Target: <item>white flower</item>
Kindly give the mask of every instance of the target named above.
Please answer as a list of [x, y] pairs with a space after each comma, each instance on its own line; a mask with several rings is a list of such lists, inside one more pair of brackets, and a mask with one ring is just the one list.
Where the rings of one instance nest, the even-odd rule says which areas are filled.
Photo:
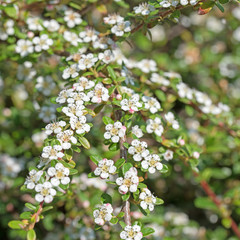
[[161, 107], [161, 106], [157, 99], [152, 97], [144, 96], [143, 95], [142, 99], [144, 103], [145, 108], [149, 110], [150, 112], [154, 114], [155, 113], [159, 111]]
[[75, 116], [70, 118], [70, 122], [71, 128], [75, 131], [76, 131], [77, 134], [81, 134], [86, 133], [90, 131], [90, 127], [86, 122], [86, 118], [85, 116], [75, 117]]
[[43, 26], [50, 32], [55, 32], [59, 30], [60, 26], [58, 22], [56, 20], [52, 19], [50, 20], [46, 20], [43, 22]]
[[67, 107], [63, 107], [62, 110], [62, 112], [68, 116], [68, 117], [72, 117], [77, 116], [79, 117], [83, 115], [83, 109], [85, 109], [85, 106], [84, 105], [68, 104], [68, 106]]
[[111, 204], [109, 203], [105, 203], [107, 204], [102, 204], [102, 205], [97, 208], [99, 209], [94, 210], [93, 214], [95, 223], [102, 226], [106, 221], [110, 221], [112, 218], [113, 209]]
[[62, 79], [67, 79], [71, 77], [72, 78], [74, 78], [78, 76], [79, 75], [78, 71], [79, 71], [78, 65], [76, 64], [74, 64], [69, 67], [65, 69], [64, 69], [62, 77], [64, 78]]
[[104, 134], [104, 138], [107, 139], [111, 139], [112, 142], [115, 143], [119, 142], [120, 138], [123, 138], [125, 134], [126, 130], [126, 127], [122, 125], [122, 123], [118, 121], [113, 124], [109, 124], [105, 126], [106, 132]]
[[45, 146], [42, 151], [42, 155], [40, 155], [44, 158], [50, 159], [51, 160], [55, 159], [56, 161], [58, 158], [62, 158], [64, 155], [65, 154], [60, 151], [62, 151], [62, 147], [59, 145], [55, 145], [51, 146]]
[[43, 27], [42, 27], [40, 18], [36, 17], [29, 17], [26, 22], [27, 22], [28, 26], [28, 29], [34, 31], [42, 31], [43, 29]]
[[101, 83], [99, 83], [95, 86], [94, 90], [93, 90], [88, 93], [88, 95], [91, 99], [91, 102], [96, 103], [101, 103], [103, 100], [104, 102], [108, 101], [109, 98], [108, 89], [104, 87], [103, 86]]
[[141, 160], [149, 155], [149, 150], [147, 148], [148, 146], [146, 142], [142, 141], [142, 142], [136, 139], [134, 139], [131, 143], [131, 145], [128, 150], [128, 153], [132, 155], [133, 155], [133, 159], [136, 161], [141, 161]]
[[78, 43], [81, 42], [81, 41], [76, 33], [68, 31], [64, 31], [64, 32], [63, 36], [66, 41], [71, 43], [71, 45], [76, 46], [78, 46]]
[[53, 105], [49, 106], [43, 106], [40, 111], [39, 115], [39, 119], [40, 118], [46, 123], [52, 121], [56, 118], [55, 112], [56, 112], [55, 106], [51, 106]]
[[34, 169], [33, 169], [29, 172], [29, 176], [26, 179], [25, 183], [24, 184], [26, 185], [27, 189], [34, 189], [35, 186], [40, 179], [43, 173], [43, 171], [38, 171]]
[[104, 62], [106, 64], [108, 64], [114, 61], [115, 59], [114, 55], [111, 50], [105, 50], [104, 53], [99, 53], [98, 58]]
[[138, 62], [137, 66], [142, 72], [146, 73], [153, 72], [157, 71], [157, 65], [155, 61], [150, 59], [145, 59], [141, 60], [140, 62]]
[[61, 132], [63, 127], [66, 126], [66, 122], [64, 121], [61, 121], [57, 122], [50, 123], [44, 128], [46, 129], [45, 133], [48, 135], [53, 134], [51, 133], [57, 134]]
[[78, 81], [78, 82], [73, 84], [73, 89], [75, 89], [77, 91], [82, 92], [82, 91], [90, 89], [94, 87], [95, 85], [95, 83], [93, 81], [89, 80], [88, 79], [84, 77], [80, 77]]
[[133, 113], [140, 110], [138, 109], [142, 107], [142, 103], [140, 103], [140, 98], [138, 94], [135, 94], [131, 96], [130, 99], [124, 99], [120, 102], [121, 106], [121, 108], [125, 111], [130, 111], [128, 112]]
[[141, 138], [143, 136], [143, 132], [142, 131], [139, 127], [140, 126], [136, 125], [132, 127], [132, 135], [133, 133], [136, 137]]
[[164, 76], [170, 79], [172, 79], [176, 78], [180, 80], [182, 79], [181, 75], [179, 73], [173, 72], [164, 72]]
[[123, 33], [130, 32], [131, 30], [131, 23], [128, 21], [122, 21], [124, 22], [119, 22], [111, 28], [111, 32], [117, 36], [122, 36], [125, 34]]
[[156, 202], [156, 197], [154, 196], [153, 195], [149, 189], [143, 189], [139, 196], [139, 199], [143, 201], [140, 202], [140, 205], [144, 210], [149, 209], [151, 211], [155, 210], [154, 209], [154, 205]]
[[26, 61], [21, 65], [20, 63], [17, 70], [17, 77], [19, 80], [23, 80], [27, 82], [31, 81], [33, 78], [37, 73], [35, 69], [33, 68], [33, 64], [31, 62], [27, 61]]
[[169, 150], [167, 150], [163, 155], [164, 159], [167, 161], [171, 160], [172, 158], [173, 160], [173, 151]]
[[151, 174], [155, 173], [156, 169], [159, 171], [163, 168], [163, 166], [161, 162], [159, 161], [161, 161], [159, 155], [155, 154], [151, 154], [146, 157], [145, 158], [141, 163], [141, 165], [144, 170], [148, 170]]
[[132, 89], [125, 86], [120, 86], [120, 88], [123, 95], [125, 93], [129, 96], [131, 96], [135, 93], [133, 89], [132, 91]]
[[213, 105], [207, 106], [201, 106], [200, 108], [202, 111], [203, 112], [207, 114], [210, 114], [208, 113], [215, 115], [217, 115], [221, 113], [222, 111], [222, 109], [212, 104]]
[[51, 76], [45, 76], [47, 77], [40, 76], [36, 78], [37, 83], [36, 86], [35, 86], [38, 91], [43, 93], [45, 96], [49, 96], [54, 88], [56, 87], [56, 85]]
[[70, 182], [70, 178], [68, 177], [70, 172], [68, 168], [64, 167], [62, 163], [58, 163], [54, 166], [56, 167], [50, 167], [47, 172], [48, 174], [51, 178], [51, 184], [54, 186], [58, 186], [61, 182], [61, 184], [66, 185]]
[[120, 194], [125, 194], [129, 191], [131, 192], [135, 192], [137, 191], [137, 187], [139, 183], [139, 179], [137, 175], [137, 169], [135, 167], [131, 167], [124, 175], [124, 178], [122, 177], [117, 178], [116, 180], [116, 184], [119, 185], [119, 189], [118, 190]]
[[144, 16], [148, 15], [153, 11], [156, 9], [151, 5], [147, 3], [141, 3], [140, 5], [133, 8], [133, 9], [136, 14], [140, 14]]
[[105, 158], [103, 159], [98, 162], [98, 166], [97, 167], [94, 171], [94, 173], [96, 176], [100, 176], [102, 179], [106, 179], [111, 175], [115, 173], [117, 168], [114, 166], [114, 162], [113, 160], [109, 160]]
[[123, 229], [125, 230], [120, 233], [120, 237], [121, 239], [132, 240], [141, 240], [143, 236], [142, 231], [141, 233], [141, 229], [139, 225], [134, 225], [132, 226], [128, 225]]
[[171, 6], [176, 7], [178, 5], [179, 1], [180, 0], [162, 0], [164, 1], [160, 2], [160, 4], [162, 7], [167, 8]]
[[156, 73], [152, 73], [150, 80], [154, 83], [165, 86], [169, 86], [170, 85], [170, 81], [164, 77]]
[[76, 144], [77, 142], [77, 140], [73, 135], [74, 132], [71, 130], [66, 130], [57, 134], [57, 140], [59, 140], [63, 149], [70, 149], [71, 147], [71, 143]]
[[82, 23], [81, 15], [79, 13], [75, 12], [72, 11], [72, 10], [69, 10], [65, 11], [65, 13], [64, 20], [69, 28], [72, 28]]
[[193, 98], [193, 90], [186, 85], [186, 84], [182, 82], [176, 85], [176, 86], [178, 90], [178, 93], [181, 98], [186, 98], [190, 100]]
[[118, 23], [123, 22], [124, 18], [119, 15], [115, 13], [114, 14], [110, 14], [106, 17], [103, 18], [104, 23], [107, 24], [113, 25]]
[[207, 94], [201, 93], [203, 92], [197, 91], [195, 89], [194, 93], [196, 97], [196, 101], [201, 104], [208, 106], [210, 106], [212, 103], [212, 101]]
[[33, 47], [32, 42], [28, 40], [21, 39], [17, 41], [17, 45], [15, 49], [17, 53], [19, 53], [22, 57], [26, 56], [30, 53], [33, 53], [33, 49], [34, 51]]
[[86, 102], [90, 101], [90, 98], [83, 92], [77, 93], [79, 92], [71, 92], [69, 95], [68, 99], [67, 100], [68, 103], [75, 103], [77, 105], [82, 105]]
[[175, 120], [174, 114], [172, 112], [168, 112], [168, 113], [164, 115], [165, 119], [167, 120], [168, 124], [172, 125], [172, 128], [175, 129], [179, 129], [179, 124], [177, 120]]
[[48, 50], [51, 45], [53, 45], [53, 40], [49, 38], [47, 34], [44, 34], [39, 37], [35, 37], [33, 38], [33, 42], [36, 46], [35, 47], [35, 51], [37, 52], [41, 52], [43, 50]]
[[95, 42], [98, 38], [99, 32], [98, 32], [95, 30], [91, 28], [86, 28], [86, 30], [79, 33], [79, 36], [83, 42], [87, 43], [93, 41], [91, 42]]
[[65, 90], [65, 89], [61, 91], [56, 99], [56, 102], [61, 104], [65, 103], [70, 95], [73, 91], [73, 89], [69, 89]]
[[98, 38], [98, 39], [92, 43], [93, 47], [93, 48], [97, 49], [98, 48], [102, 49], [106, 49], [110, 46], [113, 46], [114, 44], [113, 40], [110, 38], [103, 36], [99, 37]]
[[80, 70], [85, 70], [92, 67], [98, 60], [98, 57], [93, 57], [95, 56], [91, 53], [87, 54], [88, 55], [83, 54], [82, 53], [81, 58], [78, 63], [78, 66]]
[[35, 188], [35, 191], [38, 192], [35, 196], [36, 201], [40, 202], [44, 201], [45, 203], [49, 203], [53, 201], [53, 198], [56, 194], [56, 190], [52, 188], [52, 184], [49, 182], [45, 182], [42, 184], [37, 184]]

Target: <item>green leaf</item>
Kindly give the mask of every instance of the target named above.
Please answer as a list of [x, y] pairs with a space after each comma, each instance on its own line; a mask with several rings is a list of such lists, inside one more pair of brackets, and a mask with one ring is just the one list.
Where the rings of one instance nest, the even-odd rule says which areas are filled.
[[20, 216], [21, 219], [30, 219], [32, 215], [32, 212], [23, 212]]
[[168, 166], [164, 164], [163, 163], [163, 168], [159, 171], [162, 173], [167, 173], [169, 170]]
[[123, 158], [121, 158], [115, 162], [115, 166], [117, 167], [118, 170], [125, 162], [125, 159]]
[[102, 110], [105, 105], [106, 104], [101, 104], [97, 106], [94, 110], [95, 113], [97, 114]]
[[105, 78], [105, 80], [104, 78], [102, 82], [105, 84], [111, 84], [112, 83], [112, 79], [108, 78]]
[[138, 188], [147, 188], [147, 185], [143, 183], [139, 183], [138, 186]]
[[23, 225], [24, 226], [23, 222], [14, 220], [12, 222], [11, 220], [8, 224], [9, 227], [13, 229], [22, 229]]
[[112, 93], [113, 93], [116, 88], [116, 86], [111, 86], [108, 90], [110, 96]]
[[118, 218], [114, 217], [110, 220], [110, 223], [115, 224], [119, 223], [118, 222]]
[[144, 229], [143, 227], [141, 231], [143, 235], [143, 237], [145, 237], [155, 232], [155, 230], [149, 227], [144, 227]]
[[155, 94], [160, 101], [166, 101], [166, 96], [164, 92], [160, 90], [157, 90], [156, 89]]
[[120, 212], [117, 216], [119, 218], [120, 218], [124, 217], [125, 213], [124, 212]]
[[92, 172], [88, 174], [88, 178], [95, 178], [97, 176]]
[[103, 159], [101, 158], [103, 157], [101, 157], [98, 155], [93, 155], [89, 157], [91, 158], [90, 159], [97, 165], [98, 165], [98, 162]]
[[161, 199], [160, 198], [156, 198], [156, 202], [155, 205], [160, 205], [164, 203], [165, 202]]
[[88, 140], [84, 137], [78, 137], [79, 141], [82, 145], [84, 148], [89, 149], [90, 149], [90, 144]]
[[112, 151], [117, 151], [119, 148], [119, 144], [117, 143], [112, 143], [111, 145], [110, 143], [109, 150]]
[[36, 234], [34, 230], [32, 229], [28, 231], [27, 234], [27, 240], [36, 240]]
[[122, 199], [123, 201], [127, 201], [129, 199], [130, 195], [129, 191], [128, 193], [127, 193], [123, 195], [122, 194]]
[[214, 203], [207, 197], [197, 197], [199, 198], [195, 199], [194, 203], [196, 207], [204, 209], [212, 210], [218, 212], [218, 209]]
[[114, 122], [110, 117], [104, 116], [102, 119], [103, 123], [106, 125], [110, 124], [114, 124]]
[[229, 0], [220, 0], [218, 1], [222, 4], [225, 4], [229, 2]]
[[69, 175], [73, 175], [78, 173], [78, 170], [76, 169], [70, 169], [70, 171]]
[[215, 4], [219, 9], [221, 12], [224, 12], [224, 8], [220, 3], [216, 2]]
[[53, 209], [53, 206], [47, 206], [43, 208], [42, 213], [50, 210]]
[[116, 75], [113, 69], [111, 69], [113, 68], [109, 66], [108, 65], [107, 70], [109, 74], [113, 80], [116, 80]]
[[108, 203], [112, 204], [112, 197], [106, 193], [103, 193], [101, 196], [101, 201], [104, 203]]
[[119, 223], [123, 229], [127, 226], [125, 222], [121, 221], [119, 221]]
[[36, 208], [37, 207], [30, 203], [25, 203], [25, 206], [31, 210], [35, 210]]
[[124, 174], [132, 167], [134, 166], [130, 163], [125, 163], [122, 168], [123, 174]]
[[10, 6], [6, 6], [4, 9], [5, 13], [10, 17], [16, 19], [17, 19], [17, 12], [14, 6], [12, 5], [8, 5]]

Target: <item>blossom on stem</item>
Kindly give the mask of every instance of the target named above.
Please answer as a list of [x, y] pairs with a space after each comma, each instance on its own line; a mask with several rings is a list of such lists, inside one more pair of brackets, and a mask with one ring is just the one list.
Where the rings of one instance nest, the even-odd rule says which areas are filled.
[[112, 142], [115, 143], [119, 142], [120, 138], [124, 137], [126, 131], [126, 127], [122, 125], [122, 123], [118, 121], [113, 124], [109, 124], [105, 126], [106, 132], [104, 134], [104, 138], [107, 139], [111, 139]]
[[143, 189], [139, 196], [140, 201], [140, 205], [144, 210], [149, 209], [151, 211], [155, 210], [154, 209], [154, 204], [155, 204], [157, 199], [156, 198], [151, 192], [149, 189], [145, 188], [146, 189]]
[[160, 170], [164, 167], [163, 166], [161, 162], [161, 160], [159, 156], [160, 155], [155, 154], [151, 154], [146, 157], [145, 158], [141, 163], [141, 165], [144, 170], [148, 170], [151, 174], [155, 173], [156, 169], [159, 171]]
[[68, 168], [64, 167], [62, 163], [58, 163], [54, 166], [56, 167], [50, 167], [47, 172], [48, 174], [51, 178], [50, 180], [52, 185], [54, 186], [58, 186], [61, 182], [61, 184], [66, 185], [70, 182], [70, 178], [68, 177], [70, 172]]
[[164, 130], [164, 129], [161, 123], [161, 119], [157, 117], [154, 119], [148, 119], [147, 122], [146, 131], [149, 133], [154, 133], [158, 136], [161, 136]]
[[149, 110], [150, 112], [154, 114], [155, 113], [159, 111], [161, 107], [161, 106], [157, 99], [152, 97], [144, 96], [143, 95], [142, 99], [144, 103], [145, 108]]
[[74, 144], [78, 143], [77, 142], [77, 139], [73, 136], [74, 132], [71, 130], [66, 130], [57, 134], [57, 140], [60, 141], [61, 145], [63, 149], [70, 149], [71, 147], [71, 143]]
[[97, 208], [99, 209], [94, 210], [93, 214], [94, 218], [94, 222], [99, 225], [104, 225], [106, 221], [110, 221], [112, 218], [113, 209], [111, 204], [109, 203], [105, 203], [107, 204], [102, 204], [102, 205]]
[[149, 155], [149, 150], [147, 148], [148, 146], [146, 142], [142, 141], [142, 142], [136, 139], [134, 139], [131, 143], [131, 145], [128, 150], [128, 153], [132, 155], [133, 155], [133, 159], [136, 161], [140, 161], [144, 158]]
[[24, 184], [26, 185], [27, 189], [34, 189], [35, 185], [37, 184], [41, 177], [43, 173], [43, 171], [38, 171], [34, 169], [33, 169], [29, 172], [29, 176], [26, 179]]
[[141, 240], [143, 236], [142, 232], [141, 231], [141, 227], [138, 225], [134, 225], [132, 226], [128, 225], [123, 229], [125, 230], [120, 233], [120, 238], [126, 240]]
[[42, 155], [40, 155], [44, 158], [46, 158], [50, 160], [56, 159], [55, 160], [59, 159], [57, 158], [62, 158], [64, 155], [64, 153], [62, 153], [62, 147], [59, 145], [55, 145], [51, 146], [45, 146], [42, 151]]
[[136, 192], [139, 183], [139, 179], [137, 175], [137, 169], [135, 167], [131, 167], [124, 175], [124, 178], [122, 177], [117, 178], [116, 180], [116, 184], [120, 186], [119, 187], [118, 190], [120, 194], [125, 194], [129, 191], [132, 192]]
[[105, 179], [106, 179], [111, 175], [115, 173], [117, 168], [114, 166], [114, 162], [113, 160], [109, 160], [105, 158], [101, 160], [98, 163], [97, 167], [94, 171], [94, 173], [96, 176], [100, 176], [100, 178]]
[[133, 113], [135, 112], [140, 110], [138, 109], [142, 107], [142, 103], [140, 102], [140, 98], [138, 94], [134, 94], [129, 98], [131, 99], [124, 99], [120, 102], [121, 106], [121, 109], [125, 111], [130, 111], [128, 112]]
[[56, 194], [56, 190], [55, 190], [50, 182], [45, 182], [42, 184], [37, 184], [35, 187], [35, 191], [38, 193], [35, 196], [36, 201], [40, 202], [44, 201], [45, 203], [49, 203], [53, 201], [53, 198]]

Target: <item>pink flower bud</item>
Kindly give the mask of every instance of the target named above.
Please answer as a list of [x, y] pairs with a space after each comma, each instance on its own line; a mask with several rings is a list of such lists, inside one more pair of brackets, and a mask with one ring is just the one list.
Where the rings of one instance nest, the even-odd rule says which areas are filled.
[[132, 113], [134, 113], [134, 110], [130, 108], [129, 112]]
[[85, 200], [87, 201], [83, 201], [83, 207], [85, 208], [89, 207], [90, 204], [89, 201]]
[[121, 100], [122, 98], [123, 97], [119, 94], [117, 94], [116, 98], [117, 100]]
[[197, 151], [193, 152], [193, 158], [198, 159], [200, 156], [199, 152], [195, 152]]
[[34, 37], [34, 33], [30, 31], [27, 33], [27, 35], [29, 38], [33, 38]]
[[182, 146], [186, 145], [185, 144], [185, 140], [183, 139], [181, 139], [177, 142]]

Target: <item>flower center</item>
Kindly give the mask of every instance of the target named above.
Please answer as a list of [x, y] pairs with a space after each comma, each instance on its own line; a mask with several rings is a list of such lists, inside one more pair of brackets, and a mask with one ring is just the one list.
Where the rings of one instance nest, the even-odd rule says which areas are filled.
[[111, 134], [113, 135], [117, 135], [118, 133], [118, 129], [116, 128], [112, 128], [110, 131]]
[[135, 149], [137, 153], [139, 153], [143, 152], [144, 149], [140, 146], [137, 146]]
[[127, 185], [125, 186], [130, 187], [131, 183], [131, 180], [129, 179], [124, 179], [124, 185]]
[[150, 196], [146, 197], [144, 200], [145, 202], [150, 204], [151, 202], [152, 204], [152, 197]]
[[55, 176], [57, 177], [55, 178], [62, 179], [64, 177], [64, 173], [60, 170], [57, 171]]
[[49, 195], [49, 189], [47, 188], [43, 188], [41, 191], [41, 195], [45, 196]]

